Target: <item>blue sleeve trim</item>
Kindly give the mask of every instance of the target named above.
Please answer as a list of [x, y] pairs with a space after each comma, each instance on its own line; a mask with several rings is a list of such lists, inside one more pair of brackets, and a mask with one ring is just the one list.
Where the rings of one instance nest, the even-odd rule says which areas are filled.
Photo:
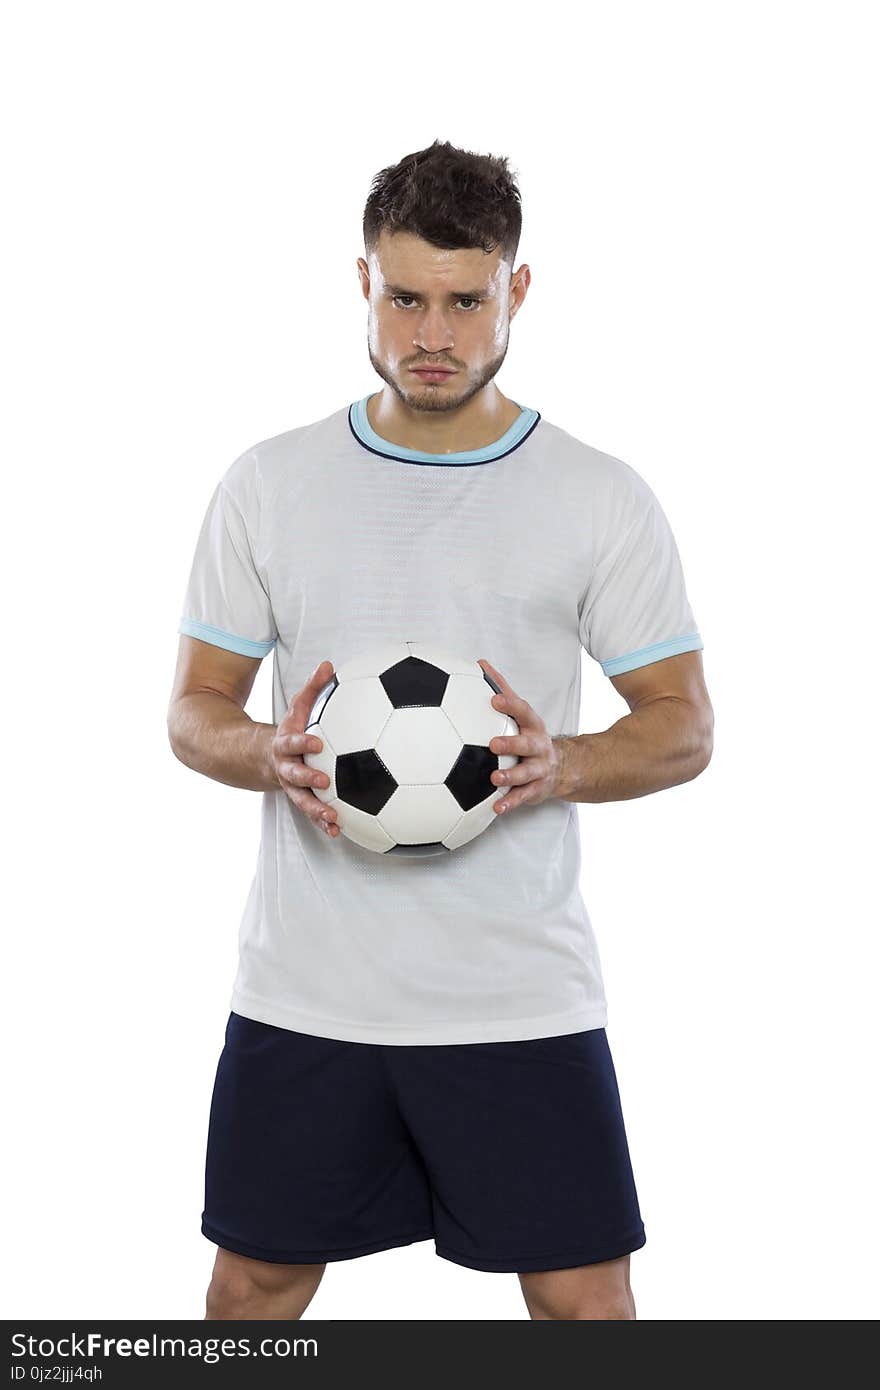
[[261, 658], [267, 655], [274, 647], [276, 639], [265, 641], [257, 641], [239, 636], [200, 621], [182, 616], [177, 632], [191, 636], [242, 655]]
[[607, 676], [614, 676], [680, 653], [703, 649], [703, 643], [700, 634], [696, 632], [681, 637], [660, 642], [601, 663], [603, 671]]

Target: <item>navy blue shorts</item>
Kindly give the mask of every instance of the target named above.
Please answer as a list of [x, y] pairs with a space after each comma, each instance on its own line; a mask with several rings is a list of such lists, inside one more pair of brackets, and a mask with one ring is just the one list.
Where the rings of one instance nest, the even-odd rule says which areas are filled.
[[433, 1238], [437, 1256], [477, 1270], [514, 1272], [571, 1267], [621, 1257], [645, 1244], [612, 1057], [604, 1028], [524, 1041], [428, 1045], [384, 1045], [323, 1038], [259, 1022], [232, 1012], [229, 1017], [211, 1101], [202, 1233], [218, 1246], [259, 1260], [288, 1263], [328, 1263]]

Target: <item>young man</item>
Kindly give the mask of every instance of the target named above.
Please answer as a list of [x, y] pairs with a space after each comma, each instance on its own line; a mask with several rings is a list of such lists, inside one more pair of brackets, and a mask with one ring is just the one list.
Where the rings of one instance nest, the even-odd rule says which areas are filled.
[[[206, 510], [185, 598], [168, 736], [184, 764], [232, 786], [263, 791], [261, 853], [240, 930], [240, 961], [211, 1105], [202, 1232], [219, 1247], [206, 1305], [208, 1319], [300, 1317], [329, 1263], [433, 1237], [437, 1255], [469, 1268], [518, 1274], [531, 1318], [635, 1318], [628, 1257], [645, 1242], [609, 1045], [599, 957], [580, 890], [577, 803], [639, 797], [694, 778], [711, 759], [713, 717], [677, 547], [659, 502], [637, 472], [503, 395], [494, 383], [531, 278], [527, 264], [512, 271], [521, 228], [519, 194], [504, 161], [436, 142], [376, 176], [365, 209], [360, 281], [368, 307], [369, 358], [386, 387], [320, 420], [255, 444], [226, 470]], [[490, 747], [520, 757], [506, 777], [496, 772], [498, 823], [455, 853], [421, 860], [369, 852], [341, 835], [325, 773], [305, 765], [307, 715], [338, 661], [382, 643], [426, 639], [478, 660], [500, 688], [494, 707], [513, 716], [521, 732]], [[631, 711], [603, 734], [578, 735], [581, 648], [601, 663]], [[273, 724], [255, 723], [243, 712], [261, 659], [274, 648]]]

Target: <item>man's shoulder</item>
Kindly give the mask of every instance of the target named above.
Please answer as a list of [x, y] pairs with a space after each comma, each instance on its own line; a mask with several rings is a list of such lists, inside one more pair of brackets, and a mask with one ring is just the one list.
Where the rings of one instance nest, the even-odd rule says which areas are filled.
[[274, 489], [280, 480], [294, 472], [299, 465], [326, 456], [327, 450], [336, 446], [347, 430], [348, 405], [309, 423], [292, 427], [273, 435], [259, 439], [236, 457], [223, 476], [223, 483], [241, 503], [263, 497]]
[[542, 416], [541, 420], [543, 445], [558, 466], [570, 473], [574, 481], [582, 481], [593, 490], [636, 490], [645, 485], [644, 480], [631, 465], [621, 458], [588, 442]]
[[319, 450], [325, 446], [328, 439], [339, 435], [341, 428], [347, 430], [348, 404], [312, 422], [292, 427], [279, 433], [257, 441], [248, 451], [258, 468], [268, 469], [279, 462], [286, 462], [313, 449]]

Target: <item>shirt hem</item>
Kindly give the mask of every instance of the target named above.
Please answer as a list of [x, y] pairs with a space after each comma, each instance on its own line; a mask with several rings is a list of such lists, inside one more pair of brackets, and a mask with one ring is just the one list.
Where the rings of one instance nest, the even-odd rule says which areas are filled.
[[242, 655], [261, 658], [269, 654], [277, 639], [260, 640], [250, 639], [184, 615], [179, 620], [178, 633], [191, 636], [210, 644], [215, 645]]
[[680, 637], [658, 642], [651, 645], [612, 659], [600, 662], [604, 673], [608, 677], [626, 673], [630, 671], [675, 655], [704, 649], [703, 639], [698, 631]]
[[266, 1000], [235, 987], [230, 1004], [230, 1010], [245, 1017], [274, 1026], [336, 1040], [387, 1045], [425, 1045], [522, 1041], [536, 1038], [557, 1036], [605, 1027], [607, 1023], [607, 1008], [605, 1004], [582, 1007], [565, 1013], [483, 1022], [447, 1022], [426, 1026], [360, 1023], [334, 1020], [314, 1015]]

